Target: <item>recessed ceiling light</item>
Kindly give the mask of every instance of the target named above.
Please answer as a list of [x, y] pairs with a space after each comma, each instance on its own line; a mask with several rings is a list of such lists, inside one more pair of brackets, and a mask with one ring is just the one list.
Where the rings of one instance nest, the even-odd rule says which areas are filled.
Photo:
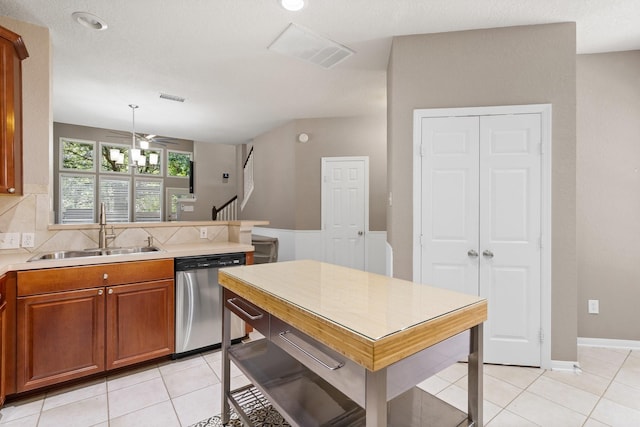
[[107, 23], [101, 18], [87, 12], [72, 12], [72, 18], [77, 22], [82, 25], [86, 27], [94, 30], [101, 31], [107, 29], [108, 27]]
[[302, 9], [305, 5], [305, 1], [303, 0], [280, 0], [280, 3], [283, 8], [289, 11], [298, 11]]

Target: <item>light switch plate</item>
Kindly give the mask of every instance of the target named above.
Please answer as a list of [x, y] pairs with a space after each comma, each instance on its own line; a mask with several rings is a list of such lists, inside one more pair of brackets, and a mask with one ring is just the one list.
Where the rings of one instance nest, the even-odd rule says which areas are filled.
[[12, 249], [20, 247], [20, 233], [0, 233], [0, 249]]
[[599, 314], [599, 300], [588, 300], [588, 313], [591, 314]]
[[205, 227], [201, 227], [200, 230], [200, 238], [202, 239], [206, 239], [207, 237], [207, 228]]

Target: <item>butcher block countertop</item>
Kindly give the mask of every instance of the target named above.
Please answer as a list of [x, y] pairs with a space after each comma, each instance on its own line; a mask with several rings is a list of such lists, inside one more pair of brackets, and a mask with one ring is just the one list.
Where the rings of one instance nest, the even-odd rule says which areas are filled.
[[487, 320], [487, 302], [483, 298], [316, 261], [300, 260], [221, 269], [219, 275], [221, 285], [372, 371], [384, 368], [406, 357], [479, 324]]

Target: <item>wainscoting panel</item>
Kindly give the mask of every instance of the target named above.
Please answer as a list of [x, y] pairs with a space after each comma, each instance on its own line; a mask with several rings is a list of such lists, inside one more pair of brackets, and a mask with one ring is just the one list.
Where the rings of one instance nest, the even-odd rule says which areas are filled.
[[[323, 261], [323, 236], [321, 230], [297, 230], [279, 229], [260, 227], [253, 227], [253, 234], [278, 238], [279, 242], [279, 246], [278, 261], [284, 261], [302, 259], [310, 259]], [[391, 258], [391, 248], [386, 241], [386, 231], [370, 231], [366, 233], [366, 271], [386, 275], [390, 275]]]

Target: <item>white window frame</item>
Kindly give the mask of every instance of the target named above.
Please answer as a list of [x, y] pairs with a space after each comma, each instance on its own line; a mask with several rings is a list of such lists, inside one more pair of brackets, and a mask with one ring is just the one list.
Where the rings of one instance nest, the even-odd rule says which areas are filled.
[[150, 174], [139, 172], [138, 168], [134, 166], [134, 175], [142, 177], [148, 177], [160, 179], [165, 177], [164, 171], [165, 169], [164, 164], [167, 163], [167, 171], [168, 169], [168, 155], [166, 161], [164, 158], [164, 153], [166, 150], [162, 148], [149, 148], [147, 149], [141, 149], [141, 151], [150, 151], [159, 153], [159, 165], [160, 169], [158, 175]]
[[[59, 171], [62, 172], [87, 173], [95, 173], [97, 169], [96, 160], [96, 145], [97, 147], [96, 141], [86, 140], [76, 138], [60, 137], [58, 143], [58, 161]], [[89, 144], [93, 146], [93, 169], [77, 169], [65, 168], [63, 167], [64, 151], [64, 146], [63, 141], [75, 142], [76, 143]]]
[[[59, 190], [58, 195], [58, 222], [61, 224], [65, 224], [63, 221], [63, 193], [62, 195], [63, 187], [62, 182], [63, 178], [68, 177], [73, 177], [88, 178], [93, 180], [93, 197], [92, 218], [91, 222], [96, 222], [96, 209], [97, 199], [96, 195], [97, 181], [95, 174], [87, 173], [58, 173], [58, 186]], [[65, 223], [67, 224], [72, 224], [74, 223]]]
[[189, 152], [177, 150], [171, 150], [167, 149], [166, 162], [167, 167], [166, 168], [166, 177], [169, 178], [185, 179], [189, 179], [189, 175], [185, 176], [177, 176], [169, 175], [169, 153], [174, 153], [190, 155], [189, 156], [190, 161], [193, 161], [193, 152]]
[[99, 142], [98, 147], [98, 153], [96, 153], [100, 156], [100, 160], [97, 170], [98, 174], [110, 174], [123, 176], [126, 175], [131, 175], [130, 166], [128, 162], [128, 156], [125, 160], [124, 166], [127, 168], [123, 171], [110, 171], [101, 169], [101, 155], [103, 146], [118, 148], [123, 149], [128, 152], [131, 145], [119, 143]]
[[126, 223], [131, 222], [132, 204], [133, 203], [132, 196], [132, 182], [131, 177], [115, 174], [99, 174], [98, 177], [98, 183], [96, 196], [98, 200], [98, 204], [103, 201], [101, 195], [102, 185], [101, 185], [103, 181], [119, 181], [126, 182], [128, 186], [126, 194], [127, 194], [127, 217], [126, 221], [116, 221], [110, 218], [109, 217], [109, 212], [107, 212], [107, 222], [112, 223]]
[[[135, 222], [140, 222], [137, 220], [138, 214], [136, 207], [136, 201], [138, 200], [136, 196], [136, 183], [141, 181], [148, 182], [160, 182], [160, 189], [158, 193], [159, 197], [159, 217], [158, 221], [152, 221], [155, 222], [163, 222], [163, 215], [164, 211], [163, 207], [164, 199], [163, 201], [164, 193], [164, 180], [162, 177], [158, 178], [148, 178], [144, 175], [139, 175], [134, 180], [133, 186], [131, 189], [133, 205], [132, 204], [133, 220]], [[142, 222], [150, 222], [148, 221], [139, 221]]]

